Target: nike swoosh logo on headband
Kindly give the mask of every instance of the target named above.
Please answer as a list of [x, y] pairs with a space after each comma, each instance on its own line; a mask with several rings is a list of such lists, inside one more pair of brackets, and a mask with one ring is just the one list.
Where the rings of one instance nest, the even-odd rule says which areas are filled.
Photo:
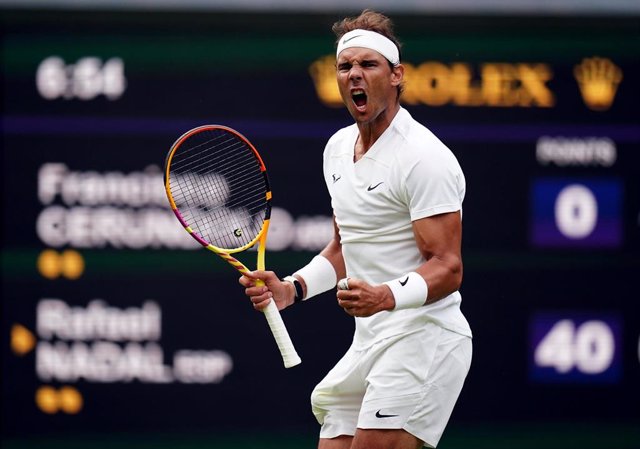
[[343, 45], [352, 40], [353, 39], [358, 38], [356, 37], [360, 37], [363, 35], [357, 35], [353, 36], [347, 39], [344, 39], [342, 43]]

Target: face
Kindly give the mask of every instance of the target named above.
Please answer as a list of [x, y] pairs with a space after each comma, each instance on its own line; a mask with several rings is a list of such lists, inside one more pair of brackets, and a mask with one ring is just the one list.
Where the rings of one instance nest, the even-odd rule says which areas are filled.
[[364, 48], [354, 47], [343, 50], [339, 55], [337, 62], [337, 80], [342, 99], [354, 119], [358, 122], [363, 123], [375, 121], [386, 111], [391, 111], [397, 102], [397, 87], [402, 80], [402, 66], [391, 68], [388, 61], [381, 54], [376, 51]]

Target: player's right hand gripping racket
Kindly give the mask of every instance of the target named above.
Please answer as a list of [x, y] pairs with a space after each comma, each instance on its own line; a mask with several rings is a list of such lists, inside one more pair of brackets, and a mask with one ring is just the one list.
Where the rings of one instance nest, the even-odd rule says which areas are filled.
[[[204, 247], [219, 255], [241, 273], [249, 272], [247, 267], [230, 255], [250, 248], [258, 242], [257, 268], [263, 271], [265, 266], [264, 257], [271, 210], [271, 193], [264, 163], [254, 146], [241, 134], [230, 128], [218, 125], [206, 125], [192, 129], [184, 134], [173, 144], [165, 160], [164, 177], [166, 192], [172, 209], [185, 230]], [[272, 299], [267, 308], [263, 310], [287, 368], [298, 365], [301, 361], [294, 347], [275, 303]]]

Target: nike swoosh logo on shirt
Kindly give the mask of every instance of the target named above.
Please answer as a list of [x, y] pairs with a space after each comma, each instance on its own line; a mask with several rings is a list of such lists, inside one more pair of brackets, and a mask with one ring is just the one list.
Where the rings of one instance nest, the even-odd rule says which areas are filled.
[[371, 191], [375, 189], [381, 185], [385, 183], [384, 182], [380, 182], [377, 184], [372, 186], [371, 184], [367, 189], [367, 191]]

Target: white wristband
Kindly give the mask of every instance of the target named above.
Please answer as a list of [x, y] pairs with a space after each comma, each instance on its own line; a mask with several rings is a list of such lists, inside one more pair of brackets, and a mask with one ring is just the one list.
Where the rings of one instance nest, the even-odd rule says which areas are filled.
[[293, 274], [299, 276], [303, 279], [306, 286], [306, 294], [303, 300], [306, 300], [314, 296], [324, 292], [336, 286], [337, 280], [337, 276], [333, 265], [323, 256], [317, 255], [305, 266]]
[[426, 302], [428, 294], [428, 286], [423, 277], [416, 272], [410, 272], [405, 275], [390, 281], [384, 282], [391, 290], [394, 296], [395, 302], [395, 306], [393, 310], [398, 310], [412, 308], [422, 307]]

